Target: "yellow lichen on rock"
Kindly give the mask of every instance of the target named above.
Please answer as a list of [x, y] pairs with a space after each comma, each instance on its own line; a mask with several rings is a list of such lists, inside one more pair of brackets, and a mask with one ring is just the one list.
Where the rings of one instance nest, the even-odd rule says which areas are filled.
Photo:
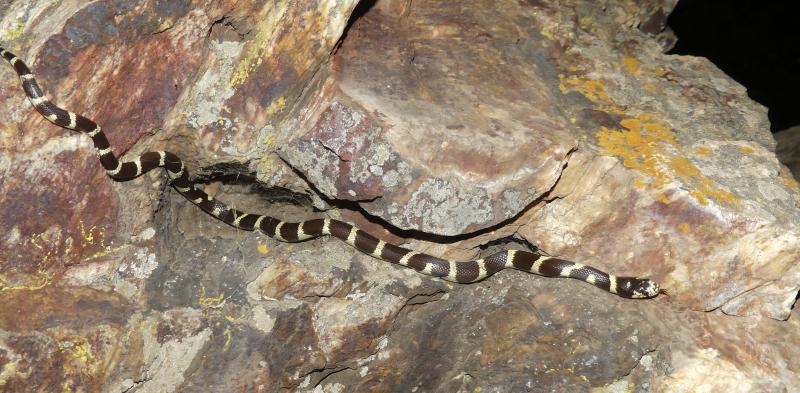
[[64, 367], [68, 374], [74, 374], [93, 375], [97, 370], [96, 358], [90, 342], [86, 337], [78, 336], [73, 337], [66, 337], [57, 341], [56, 346], [57, 350], [71, 361], [65, 363]]
[[18, 361], [9, 361], [3, 364], [2, 370], [0, 370], [0, 387], [5, 385], [10, 378], [15, 375], [18, 365]]
[[640, 68], [640, 63], [638, 59], [628, 56], [624, 56], [622, 60], [623, 65], [626, 70], [630, 73], [633, 74], [639, 72]]
[[[331, 19], [342, 19], [346, 23], [345, 15], [340, 12], [333, 12], [341, 7], [338, 1], [331, 1], [321, 4], [319, 10], [309, 11], [299, 7], [292, 7], [286, 0], [270, 3], [263, 11], [264, 15], [255, 32], [255, 36], [248, 44], [230, 79], [230, 85], [234, 88], [245, 83], [251, 73], [264, 63], [265, 59], [274, 63], [279, 61], [288, 62], [289, 64], [280, 63], [280, 68], [292, 68], [298, 74], [302, 74], [313, 66], [318, 60], [317, 53], [333, 46], [339, 35], [332, 32], [326, 32], [326, 27], [331, 25]], [[282, 109], [285, 104], [285, 98], [281, 98], [281, 102], [270, 109], [274, 112]], [[290, 25], [296, 30], [290, 34], [283, 31]], [[306, 32], [300, 34], [297, 30]]]
[[735, 205], [741, 202], [733, 194], [727, 191], [720, 189], [714, 181], [707, 177], [703, 176], [697, 167], [685, 156], [679, 156], [671, 158], [669, 166], [680, 180], [693, 186], [689, 193], [696, 200], [703, 205], [708, 205], [708, 197], [712, 198], [718, 202], [725, 202], [729, 204]]
[[286, 100], [284, 96], [281, 96], [274, 100], [266, 110], [267, 114], [271, 116], [283, 110], [286, 106]]
[[[24, 32], [25, 24], [25, 20], [18, 18], [15, 21], [15, 26], [11, 29], [2, 31], [2, 34], [5, 38], [6, 42], [19, 42], [16, 40], [21, 37]], [[17, 43], [11, 47], [7, 47], [9, 50], [18, 51], [21, 49], [21, 44]]]
[[205, 287], [201, 287], [201, 292], [198, 298], [198, 302], [203, 309], [212, 309], [221, 307], [224, 303], [225, 297], [223, 292], [221, 292], [216, 296], [207, 296], [206, 293]]
[[[600, 153], [620, 158], [626, 167], [636, 170], [648, 178], [646, 182], [635, 182], [637, 187], [649, 186], [655, 188], [661, 188], [671, 183], [677, 182], [690, 188], [689, 193], [699, 204], [706, 205], [710, 197], [719, 203], [736, 205], [740, 203], [739, 199], [729, 192], [720, 188], [716, 182], [706, 176], [682, 153], [675, 134], [667, 123], [650, 114], [643, 113], [635, 118], [627, 118], [620, 121], [623, 129], [619, 130], [602, 127], [597, 136]], [[668, 204], [669, 199], [664, 195], [658, 199]], [[701, 153], [708, 153], [704, 149]]]
[[712, 150], [710, 148], [706, 147], [699, 147], [695, 149], [694, 148], [693, 153], [696, 155], [703, 156], [707, 156], [711, 154], [712, 152]]
[[561, 81], [559, 87], [562, 92], [575, 91], [579, 92], [592, 102], [602, 104], [611, 104], [612, 102], [609, 96], [605, 90], [605, 82], [596, 80], [580, 78], [577, 76], [568, 76], [560, 75]]
[[280, 25], [283, 16], [289, 7], [286, 6], [285, 1], [281, 1], [269, 7], [270, 9], [265, 11], [269, 16], [262, 19], [255, 33], [255, 38], [249, 42], [242, 58], [236, 66], [230, 80], [231, 87], [236, 87], [243, 84], [254, 70], [263, 63], [263, 60], [270, 51], [276, 31]]
[[797, 190], [800, 186], [798, 186], [798, 182], [793, 179], [789, 177], [783, 177], [783, 181], [786, 186], [794, 190]]
[[750, 154], [754, 152], [754, 150], [752, 147], [746, 146], [741, 146], [739, 150], [741, 151], [739, 152], [746, 154]]
[[567, 76], [559, 74], [560, 81], [559, 88], [562, 93], [574, 91], [579, 93], [592, 102], [601, 110], [615, 114], [622, 114], [625, 112], [611, 98], [606, 90], [606, 82], [599, 80], [580, 77], [575, 75]]

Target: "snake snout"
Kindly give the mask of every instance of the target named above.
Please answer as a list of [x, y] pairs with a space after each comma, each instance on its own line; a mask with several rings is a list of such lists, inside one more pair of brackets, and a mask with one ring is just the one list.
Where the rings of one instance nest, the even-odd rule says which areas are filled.
[[638, 282], [634, 284], [633, 291], [633, 298], [651, 298], [656, 296], [660, 293], [660, 289], [659, 285], [655, 282], [651, 280], [647, 279], [636, 279]]

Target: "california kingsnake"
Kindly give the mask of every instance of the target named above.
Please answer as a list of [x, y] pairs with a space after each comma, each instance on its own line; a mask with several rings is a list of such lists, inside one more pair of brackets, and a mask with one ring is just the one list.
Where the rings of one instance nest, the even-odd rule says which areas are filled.
[[478, 260], [462, 262], [442, 259], [384, 242], [350, 224], [329, 218], [315, 219], [297, 223], [284, 222], [272, 217], [246, 213], [231, 208], [207, 194], [192, 182], [182, 160], [173, 153], [163, 151], [147, 152], [127, 162], [120, 162], [115, 156], [104, 133], [96, 123], [86, 117], [60, 108], [47, 99], [26, 64], [13, 54], [0, 47], [0, 53], [14, 68], [31, 103], [42, 116], [58, 126], [88, 134], [92, 140], [101, 164], [111, 178], [121, 181], [131, 180], [157, 167], [165, 168], [170, 179], [170, 185], [186, 198], [208, 213], [225, 223], [240, 229], [251, 231], [257, 229], [269, 236], [284, 242], [295, 242], [326, 235], [332, 235], [361, 251], [379, 259], [409, 267], [425, 274], [460, 283], [470, 283], [478, 281], [508, 267], [548, 277], [567, 277], [581, 280], [625, 298], [652, 298], [663, 292], [655, 281], [633, 277], [617, 277], [589, 266], [557, 258], [552, 258], [533, 252], [508, 250], [499, 252]]

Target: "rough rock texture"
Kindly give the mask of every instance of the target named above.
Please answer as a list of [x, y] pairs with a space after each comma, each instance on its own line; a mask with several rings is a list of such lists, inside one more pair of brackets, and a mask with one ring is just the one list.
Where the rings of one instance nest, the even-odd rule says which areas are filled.
[[[404, 8], [389, 15], [379, 12], [356, 22], [334, 58], [332, 78], [336, 88], [322, 104], [324, 111], [299, 132], [295, 133], [280, 154], [294, 167], [298, 168], [329, 198], [363, 201], [359, 206], [401, 228], [453, 236], [493, 225], [510, 218], [551, 189], [576, 143], [558, 106], [549, 97], [560, 92], [546, 81], [556, 74], [548, 64], [537, 68], [537, 54], [522, 43], [517, 25], [503, 24], [520, 11], [515, 7], [478, 7], [461, 8], [457, 5], [433, 3], [424, 7]], [[488, 35], [487, 26], [498, 26]]]
[[675, 39], [663, 24], [676, 1], [429, 1], [380, 0], [358, 5], [356, 1], [25, 1], [0, 4], [0, 42], [27, 60], [53, 100], [102, 124], [117, 152], [132, 155], [158, 148], [177, 152], [209, 184], [207, 190], [241, 209], [297, 220], [326, 215], [350, 220], [385, 239], [451, 258], [468, 259], [504, 248], [536, 246], [551, 254], [583, 261], [614, 272], [654, 277], [671, 293], [650, 301], [627, 301], [579, 282], [540, 278], [509, 270], [474, 285], [453, 285], [372, 259], [333, 239], [287, 244], [224, 226], [166, 187], [163, 174], [152, 173], [125, 184], [109, 181], [96, 161], [88, 138], [54, 127], [31, 110], [10, 67], [0, 67], [0, 331], [0, 390], [94, 392], [281, 392], [407, 391], [780, 392], [800, 390], [798, 371], [799, 314], [792, 307], [800, 287], [798, 185], [776, 159], [764, 109], [748, 99], [743, 89], [704, 59], [662, 55]]
[[776, 141], [776, 154], [781, 163], [787, 166], [795, 179], [800, 178], [800, 126], [795, 126], [778, 132], [774, 134]]

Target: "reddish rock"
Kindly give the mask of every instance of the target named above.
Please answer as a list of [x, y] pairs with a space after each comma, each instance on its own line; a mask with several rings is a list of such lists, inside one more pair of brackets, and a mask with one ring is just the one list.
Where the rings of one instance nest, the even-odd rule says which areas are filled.
[[325, 215], [357, 222], [384, 239], [450, 258], [471, 259], [505, 248], [530, 248], [586, 262], [616, 273], [653, 277], [670, 292], [648, 302], [623, 299], [580, 282], [505, 271], [474, 285], [455, 285], [373, 259], [332, 238], [287, 244], [225, 226], [166, 188], [164, 174], [152, 173], [127, 183], [110, 182], [96, 162], [88, 138], [52, 126], [30, 109], [9, 66], [0, 70], [0, 109], [6, 124], [0, 133], [0, 310], [0, 390], [145, 392], [532, 391], [660, 392], [800, 390], [796, 375], [797, 310], [791, 311], [800, 283], [797, 266], [798, 187], [776, 160], [764, 110], [747, 98], [744, 89], [703, 59], [662, 55], [675, 39], [663, 25], [675, 0], [596, 2], [580, 0], [475, 2], [383, 0], [357, 7], [356, 1], [267, 2], [186, 2], [16, 2], [0, 9], [0, 40], [29, 63], [55, 102], [96, 119], [107, 131], [117, 153], [132, 156], [155, 148], [178, 152], [214, 195], [238, 208], [298, 220]]

